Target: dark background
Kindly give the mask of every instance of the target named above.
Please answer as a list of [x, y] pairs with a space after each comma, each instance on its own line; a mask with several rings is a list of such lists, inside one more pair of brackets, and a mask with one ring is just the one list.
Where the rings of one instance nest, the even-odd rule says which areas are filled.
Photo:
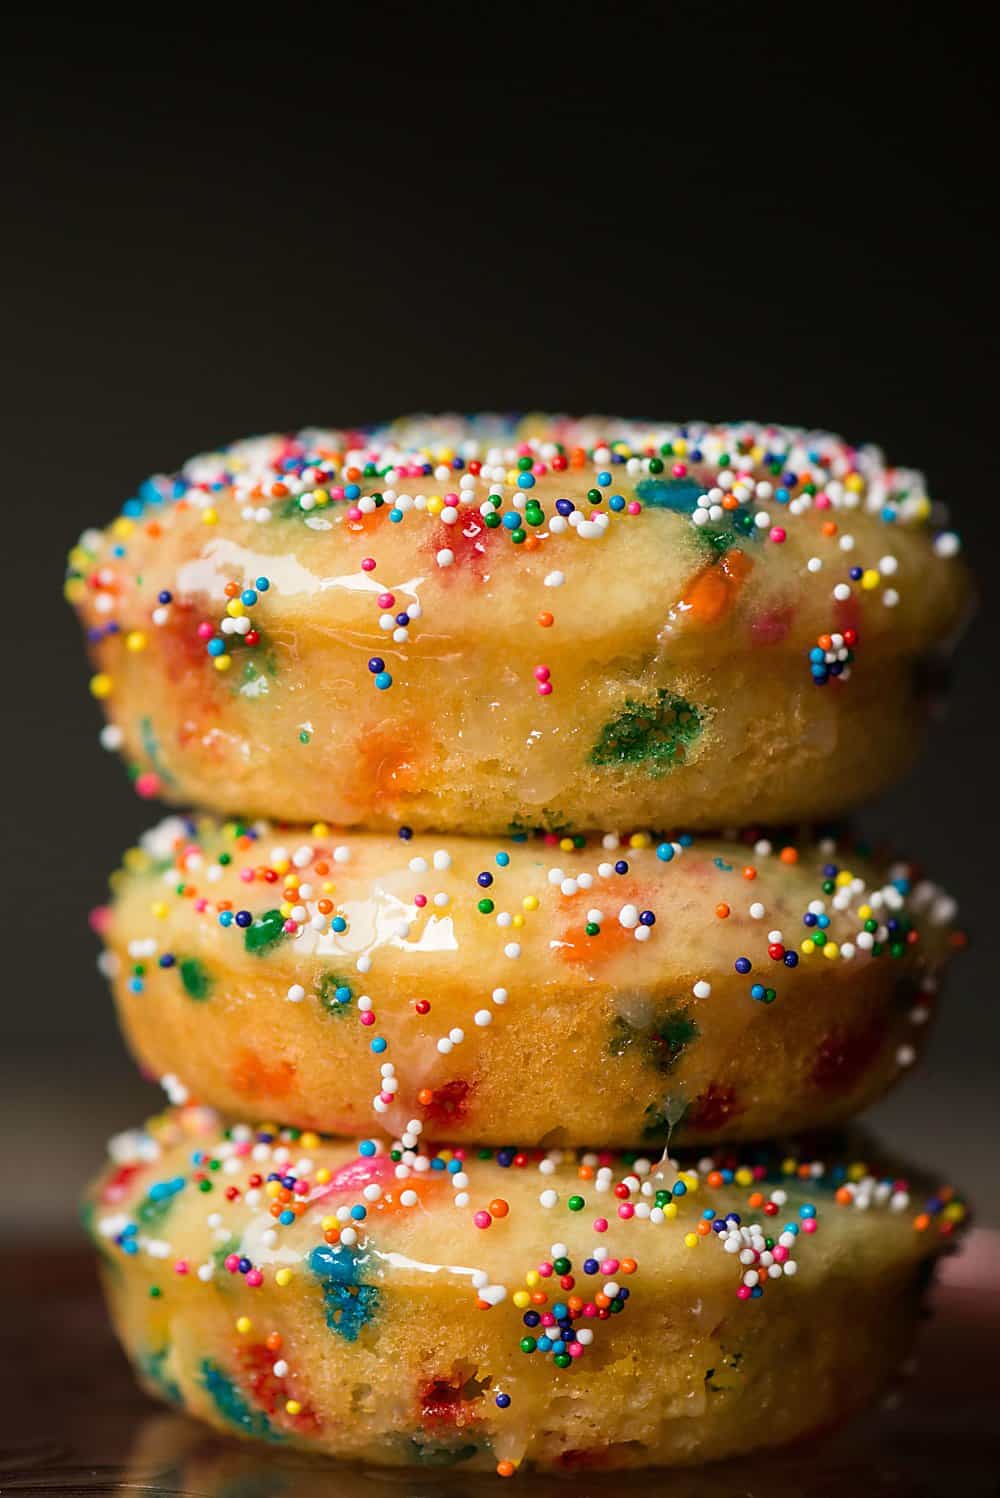
[[101, 751], [76, 624], [60, 595], [63, 555], [86, 524], [107, 522], [143, 475], [245, 433], [310, 423], [355, 424], [415, 409], [548, 408], [648, 416], [773, 419], [838, 429], [930, 474], [931, 494], [950, 500], [986, 599], [958, 664], [953, 702], [915, 773], [862, 821], [916, 856], [959, 896], [974, 945], [957, 964], [928, 1065], [875, 1114], [885, 1132], [976, 1189], [987, 1216], [1000, 1221], [1000, 1188], [987, 1140], [995, 1132], [997, 808], [993, 594], [997, 496], [994, 129], [986, 44], [964, 33], [960, 7], [922, 20], [910, 7], [839, 7], [821, 35], [808, 35], [795, 13], [737, 6], [626, 6], [588, 29], [571, 9], [480, 11], [476, 36], [467, 9], [373, 7], [349, 14], [287, 5], [265, 35], [222, 20], [115, 23], [40, 10], [8, 24], [2, 93], [11, 152], [3, 189], [6, 542], [3, 555], [5, 1032], [0, 1080], [6, 1158], [30, 1163], [2, 1208], [14, 1227], [67, 1222], [79, 1178], [97, 1161], [103, 1134], [136, 1121], [156, 1098], [133, 1074], [117, 1036], [86, 920], [122, 850], [156, 813], [132, 796], [118, 762]]

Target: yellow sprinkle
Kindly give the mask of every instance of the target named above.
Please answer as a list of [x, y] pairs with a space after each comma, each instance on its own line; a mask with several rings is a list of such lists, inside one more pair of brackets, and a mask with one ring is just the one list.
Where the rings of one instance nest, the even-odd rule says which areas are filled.
[[91, 695], [100, 700], [108, 697], [113, 689], [113, 682], [111, 677], [105, 673], [97, 673], [91, 679], [89, 684]]
[[287, 920], [291, 915], [292, 906], [286, 900], [279, 908], [282, 917]]
[[629, 839], [629, 847], [636, 849], [643, 849], [650, 846], [651, 840], [648, 834], [639, 832], [632, 834]]
[[512, 916], [512, 925], [516, 928], [522, 928], [524, 924], [524, 915], [520, 913], [517, 913]]
[[526, 1309], [530, 1304], [530, 1295], [527, 1291], [519, 1290], [514, 1293], [512, 1298], [515, 1306], [519, 1309]]
[[201, 517], [203, 524], [210, 525], [217, 524], [218, 516], [216, 509], [210, 507], [204, 510]]
[[148, 867], [149, 857], [143, 848], [133, 847], [127, 850], [123, 856], [123, 866], [133, 871], [140, 871]]
[[742, 1187], [751, 1185], [753, 1181], [753, 1175], [751, 1170], [746, 1167], [739, 1167], [735, 1173], [734, 1177], [736, 1184]]
[[216, 671], [223, 673], [229, 670], [232, 665], [232, 657], [228, 655], [221, 655], [214, 658], [213, 664]]
[[929, 516], [931, 512], [931, 505], [929, 500], [926, 496], [922, 496], [914, 503], [914, 513], [919, 520], [926, 520]]
[[327, 491], [323, 489], [317, 489], [313, 491], [313, 497], [317, 507], [324, 507], [329, 503], [330, 497]]
[[959, 1222], [963, 1220], [966, 1214], [966, 1210], [963, 1203], [956, 1201], [951, 1201], [943, 1210], [942, 1215], [946, 1220], [954, 1222]]
[[284, 1266], [276, 1272], [275, 1277], [276, 1284], [280, 1287], [284, 1288], [291, 1282], [292, 1276], [292, 1270]]
[[159, 919], [165, 919], [169, 913], [169, 907], [167, 903], [163, 901], [158, 901], [151, 907], [153, 915]]
[[291, 1398], [285, 1404], [285, 1410], [290, 1415], [298, 1415], [301, 1411], [302, 1407], [300, 1402]]
[[76, 570], [83, 571], [89, 566], [93, 559], [93, 555], [81, 547], [77, 546], [70, 551], [68, 558], [68, 565]]
[[226, 606], [226, 611], [228, 615], [235, 618], [243, 616], [246, 612], [246, 608], [239, 599], [231, 599]]
[[699, 1176], [694, 1172], [681, 1172], [680, 1179], [684, 1181], [690, 1194], [698, 1191], [700, 1184]]
[[842, 870], [836, 877], [836, 883], [838, 887], [842, 887], [848, 885], [854, 877], [852, 872], [847, 870]]
[[539, 902], [538, 897], [531, 895], [523, 898], [522, 902], [522, 906], [525, 911], [531, 912], [537, 910], [539, 906]]
[[333, 1231], [339, 1227], [338, 1219], [333, 1215], [325, 1215], [321, 1221], [321, 1227], [324, 1233]]
[[539, 1282], [540, 1277], [537, 1271], [531, 1270], [525, 1274], [525, 1283], [532, 1288], [536, 1286]]
[[786, 1157], [782, 1163], [782, 1174], [787, 1176], [795, 1173], [797, 1166], [797, 1161], [791, 1157]]
[[327, 880], [323, 882], [322, 888], [325, 894], [333, 891], [335, 886], [332, 881]]
[[237, 1332], [243, 1335], [249, 1333], [252, 1328], [252, 1323], [250, 1318], [246, 1316], [240, 1316], [235, 1323]]
[[127, 538], [133, 534], [135, 527], [133, 521], [127, 517], [119, 517], [112, 523], [111, 530], [114, 536], [121, 538]]
[[877, 587], [881, 580], [880, 573], [875, 569], [867, 569], [862, 573], [861, 582], [862, 589], [871, 590]]
[[138, 653], [145, 649], [147, 644], [147, 636], [141, 631], [136, 630], [128, 633], [125, 640], [126, 648], [133, 653]]
[[438, 515], [444, 507], [443, 499], [439, 496], [430, 496], [427, 501], [426, 511], [433, 515]]
[[872, 909], [870, 905], [865, 904], [857, 909], [857, 915], [859, 919], [864, 920], [871, 918], [872, 914]]
[[849, 1179], [853, 1182], [861, 1180], [866, 1173], [867, 1169], [865, 1162], [853, 1162], [849, 1167], [847, 1173]]
[[71, 604], [78, 604], [83, 602], [86, 596], [86, 586], [81, 578], [68, 578], [64, 584], [63, 592], [65, 600]]
[[265, 1192], [268, 1196], [273, 1198], [278, 1196], [282, 1189], [283, 1189], [279, 1181], [268, 1181], [265, 1186]]
[[685, 1245], [689, 1248], [693, 1248], [697, 1247], [699, 1239], [697, 1233], [687, 1233], [684, 1238]]
[[823, 948], [823, 955], [829, 960], [836, 960], [840, 954], [839, 946], [835, 943], [831, 942], [827, 942]]
[[688, 451], [688, 445], [685, 439], [677, 439], [672, 443], [674, 454], [681, 457], [686, 455]]
[[291, 868], [290, 859], [284, 858], [273, 865], [275, 872], [282, 874], [286, 873]]
[[314, 1150], [320, 1145], [320, 1137], [313, 1131], [306, 1131], [302, 1134], [299, 1142], [304, 1149], [309, 1150]]
[[326, 837], [329, 833], [329, 826], [324, 822], [316, 822], [312, 827], [311, 831], [313, 836], [320, 838]]
[[570, 852], [574, 850], [574, 844], [572, 838], [566, 837], [560, 840], [559, 845], [561, 851]]
[[678, 1214], [678, 1208], [676, 1203], [672, 1201], [664, 1205], [663, 1210], [665, 1218], [669, 1220], [675, 1219]]
[[283, 885], [285, 889], [293, 890], [298, 888], [299, 882], [299, 876], [294, 873], [289, 873], [284, 876]]
[[864, 485], [861, 475], [857, 473], [853, 473], [848, 475], [844, 481], [844, 484], [847, 489], [856, 492], [861, 491]]
[[800, 951], [805, 955], [811, 955], [816, 949], [815, 944], [812, 940], [807, 938], [800, 945]]

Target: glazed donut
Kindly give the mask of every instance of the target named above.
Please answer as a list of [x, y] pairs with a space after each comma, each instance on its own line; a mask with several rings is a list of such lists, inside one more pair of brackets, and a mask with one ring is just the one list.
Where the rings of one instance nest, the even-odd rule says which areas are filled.
[[234, 1435], [379, 1464], [453, 1466], [512, 1475], [519, 1467], [565, 1471], [703, 1462], [808, 1436], [865, 1404], [907, 1354], [932, 1263], [957, 1238], [966, 1210], [957, 1195], [851, 1153], [825, 1161], [789, 1146], [739, 1159], [724, 1153], [687, 1166], [665, 1157], [548, 1151], [421, 1151], [414, 1132], [385, 1147], [329, 1141], [268, 1125], [222, 1127], [212, 1111], [188, 1107], [112, 1142], [111, 1162], [88, 1196], [84, 1219], [97, 1245], [116, 1329], [142, 1383], [153, 1393]]
[[685, 1143], [756, 1137], [843, 1121], [884, 1091], [914, 1060], [932, 1008], [939, 967], [960, 937], [952, 928], [955, 903], [905, 864], [887, 865], [834, 843], [605, 836], [496, 840], [348, 833], [174, 818], [154, 829], [113, 879], [113, 903], [96, 914], [125, 1035], [141, 1064], [173, 1092], [239, 1115], [255, 1109], [286, 1123], [354, 1137], [370, 1128], [401, 1130], [416, 1117], [432, 1137], [494, 1144]]
[[79, 610], [95, 665], [91, 688], [110, 713], [104, 744], [123, 748], [139, 793], [234, 814], [476, 833], [645, 825], [701, 828], [830, 817], [895, 780], [915, 750], [931, 662], [947, 647], [966, 609], [970, 578], [919, 473], [887, 467], [877, 449], [798, 429], [742, 423], [727, 426], [642, 424], [613, 418], [419, 418], [364, 432], [309, 431], [242, 442], [145, 483], [106, 532], [87, 531], [71, 554], [67, 595]]

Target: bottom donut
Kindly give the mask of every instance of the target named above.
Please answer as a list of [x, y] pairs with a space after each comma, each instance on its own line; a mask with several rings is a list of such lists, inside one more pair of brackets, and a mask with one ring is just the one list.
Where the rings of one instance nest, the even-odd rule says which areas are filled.
[[935, 1260], [955, 1242], [967, 1212], [953, 1191], [869, 1163], [867, 1142], [827, 1158], [802, 1149], [730, 1151], [689, 1163], [613, 1152], [421, 1150], [416, 1131], [389, 1148], [370, 1140], [352, 1144], [270, 1126], [226, 1125], [210, 1109], [176, 1108], [112, 1142], [110, 1163], [91, 1189], [85, 1209], [117, 1331], [145, 1388], [230, 1434], [377, 1465], [453, 1466], [511, 1475], [521, 1468], [562, 1471], [701, 1463], [806, 1437], [839, 1421], [870, 1400], [907, 1355]]

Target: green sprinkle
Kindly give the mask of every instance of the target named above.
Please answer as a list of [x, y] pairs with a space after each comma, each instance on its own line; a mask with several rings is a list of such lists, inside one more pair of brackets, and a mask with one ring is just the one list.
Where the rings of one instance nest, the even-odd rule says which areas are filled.
[[183, 958], [177, 965], [183, 988], [189, 997], [200, 1002], [208, 998], [212, 987], [212, 979], [203, 962], [196, 958]]
[[686, 761], [688, 749], [697, 741], [703, 729], [702, 716], [698, 709], [684, 699], [666, 689], [656, 691], [655, 700], [646, 703], [627, 698], [624, 710], [605, 724], [590, 754], [590, 762], [598, 766], [642, 765], [650, 774], [662, 774]]

